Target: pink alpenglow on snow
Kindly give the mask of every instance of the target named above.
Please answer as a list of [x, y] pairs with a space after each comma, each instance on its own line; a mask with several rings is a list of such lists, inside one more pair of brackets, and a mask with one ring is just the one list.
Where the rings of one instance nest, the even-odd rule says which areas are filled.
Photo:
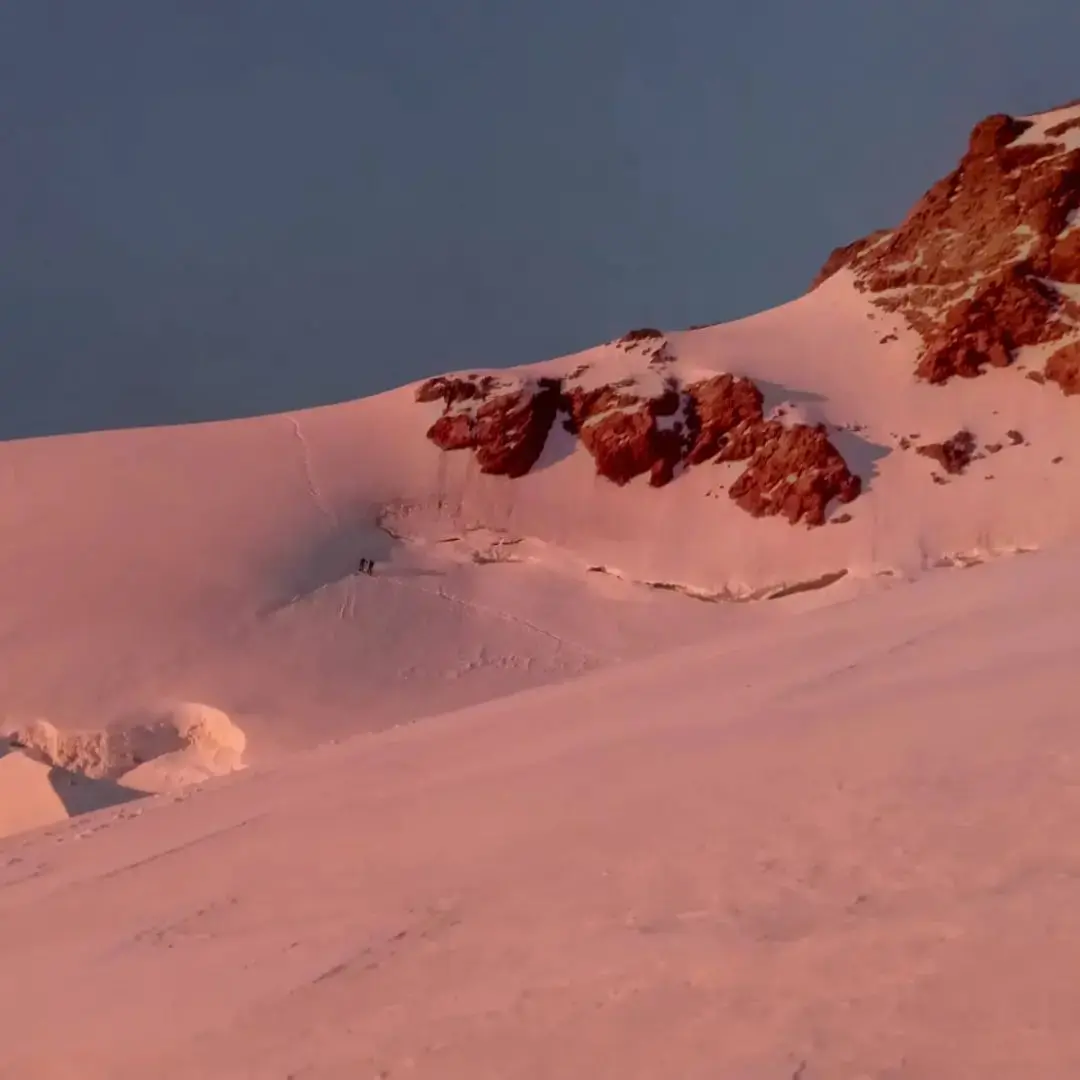
[[819, 284], [843, 267], [854, 271], [856, 283], [883, 311], [902, 313], [923, 339], [916, 374], [931, 383], [943, 383], [956, 376], [975, 377], [986, 368], [1011, 366], [1024, 348], [1076, 340], [1080, 326], [1080, 106], [1073, 105], [1042, 116], [1019, 119], [999, 114], [981, 121], [972, 132], [969, 147], [957, 168], [929, 190], [897, 229], [878, 232], [834, 252], [814, 283]]
[[575, 1078], [1076, 1077], [1080, 1072], [1080, 876], [1074, 859], [1080, 743], [1071, 709], [1080, 586], [1080, 273], [1080, 105], [1030, 117], [995, 116], [977, 126], [960, 163], [898, 226], [837, 251], [807, 296], [743, 320], [680, 332], [644, 327], [577, 354], [503, 370], [450, 373], [350, 404], [229, 422], [29, 440], [0, 444], [0, 1079], [124, 1080], [256, 1077]]

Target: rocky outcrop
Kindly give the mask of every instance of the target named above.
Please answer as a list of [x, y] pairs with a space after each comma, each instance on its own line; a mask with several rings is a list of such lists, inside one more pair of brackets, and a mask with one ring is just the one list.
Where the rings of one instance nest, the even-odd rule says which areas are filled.
[[661, 366], [671, 363], [675, 358], [664, 333], [656, 328], [647, 327], [630, 330], [612, 343], [616, 348], [628, 353], [635, 353], [649, 358], [650, 366]]
[[1055, 339], [1068, 331], [1069, 326], [1056, 318], [1063, 299], [1055, 289], [1033, 276], [1026, 266], [1010, 265], [984, 280], [972, 297], [960, 301], [945, 314], [940, 330], [929, 339], [916, 369], [917, 375], [930, 383], [943, 383], [953, 376], [976, 377], [985, 365], [1005, 367], [1011, 364], [1018, 348]]
[[595, 461], [598, 474], [620, 486], [648, 471], [653, 486], [662, 486], [672, 479], [684, 452], [686, 421], [681, 414], [682, 396], [674, 379], [668, 379], [650, 392], [637, 380], [625, 379], [613, 384], [588, 387], [571, 378], [563, 385], [563, 401], [568, 417], [567, 430], [578, 436]]
[[486, 397], [494, 387], [500, 383], [499, 379], [492, 375], [451, 376], [438, 376], [427, 380], [418, 387], [414, 395], [417, 402], [426, 403], [442, 400], [448, 408], [462, 402]]
[[597, 473], [620, 487], [647, 473], [651, 486], [662, 487], [674, 479], [681, 468], [716, 462], [747, 462], [746, 469], [729, 489], [730, 498], [753, 516], [784, 515], [791, 523], [823, 524], [831, 501], [849, 502], [860, 493], [860, 483], [831, 442], [824, 427], [764, 418], [762, 393], [750, 378], [721, 373], [689, 382], [654, 365], [655, 357], [668, 355], [666, 341], [642, 330], [632, 342], [646, 343], [652, 357], [643, 372], [607, 383], [598, 378], [596, 370], [585, 364], [564, 378], [495, 377], [490, 375], [444, 376], [424, 382], [416, 391], [417, 402], [443, 402], [443, 413], [428, 430], [428, 436], [441, 450], [473, 450], [482, 472], [521, 477], [535, 465], [557, 417], [566, 431], [578, 437], [595, 462]]
[[830, 441], [824, 426], [800, 424], [788, 426], [776, 420], [743, 424], [720, 456], [725, 460], [736, 460], [748, 455], [747, 467], [729, 489], [729, 495], [740, 507], [755, 516], [783, 515], [793, 524], [801, 520], [812, 526], [824, 525], [827, 507], [835, 499], [844, 504], [853, 501], [861, 492], [861, 478], [852, 474], [843, 458]]
[[817, 288], [839, 271], [857, 261], [871, 248], [890, 237], [890, 230], [880, 229], [869, 235], [837, 248], [831, 252], [825, 263], [811, 282], [811, 291]]
[[662, 342], [665, 336], [662, 331], [655, 328], [648, 327], [629, 330], [617, 340], [616, 344], [626, 349], [631, 350], [642, 344], [649, 345], [657, 345]]
[[1080, 332], [1080, 308], [1065, 287], [1080, 281], [1080, 114], [1054, 122], [996, 114], [980, 122], [971, 133], [968, 149], [956, 169], [926, 193], [898, 228], [873, 235], [834, 251], [814, 282], [815, 287], [845, 266], [853, 272], [857, 287], [871, 295], [877, 306], [902, 315], [921, 335], [924, 347], [915, 374], [930, 383], [943, 383], [954, 377], [975, 377], [988, 367], [1010, 366], [1022, 347], [1057, 341]]
[[727, 374], [722, 374], [690, 385], [687, 390], [691, 405], [689, 412], [689, 443], [686, 456], [689, 464], [699, 464], [719, 454], [733, 431], [742, 425], [760, 422], [763, 418], [763, 395], [751, 379]]
[[938, 462], [948, 474], [958, 474], [963, 473], [974, 457], [976, 450], [976, 442], [972, 432], [962, 429], [952, 437], [941, 442], [931, 443], [917, 447], [915, 452]]
[[472, 449], [475, 453], [482, 472], [519, 478], [528, 473], [540, 457], [560, 405], [560, 382], [552, 379], [502, 378], [487, 375], [438, 377], [421, 384], [415, 395], [418, 402], [444, 401], [444, 412], [428, 430], [427, 437], [443, 450]]
[[[1047, 134], [1054, 138], [1060, 138], [1073, 130], [1080, 129], [1080, 116], [1074, 116], [1061, 122], [1048, 127]], [[1078, 104], [1078, 102], [1073, 102], [1072, 105]]]
[[1045, 363], [1044, 378], [1057, 383], [1066, 396], [1080, 394], [1080, 342], [1073, 342], [1055, 351]]

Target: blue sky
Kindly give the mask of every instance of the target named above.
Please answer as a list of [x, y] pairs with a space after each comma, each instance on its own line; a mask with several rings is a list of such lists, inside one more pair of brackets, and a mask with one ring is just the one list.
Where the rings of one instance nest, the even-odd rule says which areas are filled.
[[832, 247], [901, 217], [926, 187], [954, 164], [975, 121], [992, 111], [1030, 112], [1079, 96], [1080, 5], [1073, 0], [814, 0], [761, 0], [751, 5], [701, 0], [525, 0], [307, 0], [8, 0], [0, 15], [0, 437], [251, 414], [361, 396], [443, 369], [527, 362], [586, 347], [635, 325], [677, 326], [737, 317], [799, 295]]

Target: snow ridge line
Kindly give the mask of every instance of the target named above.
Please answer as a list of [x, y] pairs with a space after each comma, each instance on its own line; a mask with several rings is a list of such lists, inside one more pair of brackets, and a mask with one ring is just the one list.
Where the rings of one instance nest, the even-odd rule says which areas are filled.
[[336, 529], [339, 523], [336, 514], [324, 497], [318, 485], [314, 475], [311, 450], [298, 419], [289, 414], [286, 418], [292, 427], [293, 433], [299, 447], [302, 467], [307, 488], [312, 501], [322, 515], [326, 517]]

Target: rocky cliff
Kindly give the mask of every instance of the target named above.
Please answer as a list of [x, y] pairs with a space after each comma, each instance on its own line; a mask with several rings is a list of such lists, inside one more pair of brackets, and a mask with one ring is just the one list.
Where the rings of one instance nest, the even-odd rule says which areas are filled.
[[[989, 368], [1023, 367], [1033, 382], [1054, 384], [1066, 395], [1080, 394], [1080, 102], [1033, 118], [992, 115], [975, 126], [957, 168], [931, 187], [897, 228], [880, 230], [832, 252], [812, 288], [845, 269], [869, 304], [906, 321], [916, 331], [917, 349], [907, 352], [913, 379], [934, 385], [977, 377]], [[428, 379], [416, 392], [418, 401], [443, 403], [427, 435], [441, 449], [471, 451], [483, 472], [520, 478], [539, 465], [550, 433], [560, 425], [592, 456], [597, 474], [620, 487], [642, 476], [654, 487], [669, 485], [685, 471], [713, 463], [738, 462], [744, 466], [726, 491], [735, 504], [753, 516], [781, 515], [793, 523], [824, 524], [833, 507], [857, 499], [863, 486], [830, 438], [831, 428], [766, 412], [762, 387], [746, 374], [710, 370], [717, 358], [653, 328], [641, 328], [609, 344], [601, 358], [562, 375], [466, 374]], [[917, 448], [945, 471], [933, 479], [941, 484], [1001, 448], [992, 438], [981, 451], [967, 426]], [[895, 449], [908, 450], [916, 437], [888, 432]], [[687, 366], [704, 360], [704, 372]], [[848, 430], [861, 430], [846, 416]]]
[[998, 113], [976, 124], [960, 164], [930, 189], [896, 229], [879, 231], [833, 252], [814, 283], [815, 287], [845, 266], [853, 271], [857, 287], [870, 295], [878, 307], [902, 314], [923, 338], [915, 375], [931, 383], [978, 376], [986, 367], [1010, 367], [1025, 346], [1062, 346], [1060, 354], [1051, 350], [1042, 375], [1067, 387], [1075, 381], [1075, 338], [1080, 328], [1080, 109], [1074, 106], [1025, 120]]
[[621, 487], [643, 474], [654, 488], [669, 484], [682, 469], [711, 462], [746, 462], [746, 467], [727, 491], [733, 502], [754, 516], [784, 515], [791, 523], [823, 524], [831, 501], [849, 502], [859, 495], [861, 484], [831, 442], [824, 427], [764, 417], [762, 393], [750, 378], [723, 373], [688, 381], [676, 371], [670, 344], [658, 330], [639, 330], [627, 335], [616, 344], [625, 351], [638, 351], [647, 363], [640, 374], [606, 382], [602, 370], [586, 364], [562, 378], [515, 375], [460, 375], [433, 377], [416, 390], [417, 402], [443, 402], [443, 411], [426, 434], [441, 450], [472, 450], [483, 473], [517, 477], [535, 467], [555, 423], [578, 439], [594, 460], [598, 475]]

